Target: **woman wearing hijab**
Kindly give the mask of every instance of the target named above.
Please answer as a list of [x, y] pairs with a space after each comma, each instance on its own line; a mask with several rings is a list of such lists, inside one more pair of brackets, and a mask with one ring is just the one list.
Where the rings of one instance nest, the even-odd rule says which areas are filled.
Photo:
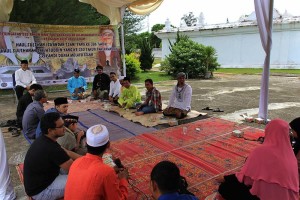
[[292, 149], [289, 136], [289, 124], [281, 119], [274, 119], [266, 126], [265, 133], [265, 139], [263, 144], [252, 151], [246, 161], [240, 172], [233, 175], [226, 176], [224, 177], [225, 181], [219, 186], [219, 192], [224, 199], [229, 200], [241, 199], [246, 200], [254, 200], [258, 199], [263, 200], [279, 199], [290, 200], [299, 200], [299, 178], [297, 168], [297, 161]]

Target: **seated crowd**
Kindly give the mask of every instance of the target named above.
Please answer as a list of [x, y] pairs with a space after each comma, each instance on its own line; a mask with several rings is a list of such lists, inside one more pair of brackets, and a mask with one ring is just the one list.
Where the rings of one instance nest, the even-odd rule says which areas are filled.
[[[103, 72], [103, 66], [96, 66], [97, 74], [94, 79], [92, 93], [94, 99], [108, 100], [111, 104], [118, 105], [125, 109], [136, 109], [135, 115], [139, 116], [145, 114], [162, 112], [163, 115], [175, 117], [179, 119], [184, 118], [191, 109], [191, 102], [192, 90], [191, 86], [185, 83], [185, 74], [181, 72], [177, 76], [177, 83], [174, 87], [170, 96], [169, 103], [166, 109], [162, 110], [162, 100], [160, 92], [155, 88], [152, 79], [146, 79], [145, 82], [146, 93], [144, 103], [142, 101], [140, 92], [136, 86], [132, 85], [129, 77], [125, 77], [120, 81], [115, 73], [111, 72], [109, 76]], [[38, 138], [42, 134], [39, 122], [41, 118], [45, 113], [56, 112], [62, 116], [67, 115], [68, 107], [68, 99], [64, 97], [59, 97], [54, 100], [55, 107], [49, 109], [45, 112], [42, 104], [47, 102], [47, 95], [40, 84], [33, 84], [28, 86], [28, 92], [19, 100], [16, 114], [17, 116], [18, 127], [23, 129], [22, 131], [25, 136], [30, 139]], [[77, 100], [82, 99], [88, 96], [87, 91], [87, 84], [84, 77], [80, 76], [80, 69], [74, 69], [74, 76], [69, 79], [67, 87], [71, 95], [70, 98], [73, 100]]]
[[[85, 136], [85, 152], [79, 154], [75, 152], [80, 145], [80, 141], [73, 131], [77, 123], [78, 117], [70, 115], [62, 116], [56, 112], [51, 112], [44, 115], [41, 120], [42, 135], [33, 142], [26, 155], [24, 165], [24, 185], [27, 194], [35, 199], [55, 199], [63, 197], [67, 199], [128, 199], [128, 169], [115, 159], [112, 155], [104, 156], [110, 147], [109, 132], [105, 126], [100, 124], [89, 127]], [[299, 179], [297, 159], [294, 154], [290, 140], [290, 127], [298, 141], [299, 117], [289, 124], [281, 119], [272, 120], [266, 127], [264, 143], [251, 152], [241, 170], [234, 174], [224, 176], [219, 187], [219, 199], [243, 199], [250, 200], [259, 199], [263, 200], [274, 199], [289, 199], [293, 200], [299, 198]], [[187, 190], [188, 185], [184, 177], [180, 175], [179, 168], [173, 163], [169, 161], [161, 161], [155, 165], [149, 176], [150, 184], [150, 190], [154, 199], [182, 200], [189, 199], [199, 199]], [[296, 140], [295, 149], [300, 145]], [[68, 134], [70, 139], [63, 138]]]
[[[64, 121], [58, 112], [51, 112], [44, 115], [41, 119], [41, 125], [42, 135], [33, 142], [26, 155], [24, 165], [24, 183], [26, 194], [36, 200], [42, 199], [47, 200], [58, 199], [62, 197], [65, 199], [107, 199], [115, 200], [120, 199], [127, 199], [128, 195], [128, 178], [129, 176], [128, 169], [120, 163], [116, 166], [117, 163], [115, 158], [115, 164], [111, 166], [112, 159], [103, 158], [110, 145], [109, 136], [109, 132], [105, 126], [100, 124], [91, 127], [87, 130], [86, 137], [86, 145], [87, 153], [83, 156], [78, 154], [63, 147], [64, 143], [59, 142], [60, 138], [64, 137], [66, 132], [65, 125], [67, 120], [68, 124], [76, 123], [77, 118], [73, 116], [66, 116], [66, 121]], [[155, 166], [152, 171], [150, 176], [151, 182], [150, 187], [152, 194], [155, 199], [192, 199], [197, 199], [194, 195], [187, 190], [187, 184], [184, 177], [181, 176], [179, 169], [175, 164], [169, 161], [162, 161]], [[69, 147], [75, 149], [74, 145]]]
[[[129, 77], [125, 77], [121, 80], [119, 80], [115, 72], [111, 72], [110, 76], [103, 72], [103, 66], [96, 66], [97, 75], [94, 76], [92, 91], [91, 95], [96, 99], [107, 100], [112, 104], [116, 104], [125, 109], [137, 109], [135, 114], [138, 116], [149, 113], [153, 113], [162, 112], [162, 100], [160, 92], [154, 87], [152, 79], [145, 79], [146, 96], [145, 101], [142, 103], [141, 95], [137, 87], [131, 84], [131, 81]], [[177, 76], [177, 83], [172, 90], [167, 108], [163, 110], [163, 115], [175, 117], [179, 119], [186, 117], [187, 113], [191, 111], [191, 104], [192, 90], [191, 86], [186, 83], [185, 84], [186, 74], [180, 71]], [[86, 93], [87, 85], [84, 77], [80, 76], [80, 69], [74, 69], [74, 76], [69, 79], [67, 87], [71, 95], [71, 99], [76, 100], [85, 98], [88, 94]]]
[[[18, 121], [22, 121], [23, 133], [29, 138], [35, 140], [30, 147], [26, 155], [24, 165], [24, 183], [26, 194], [36, 200], [43, 199], [58, 199], [62, 197], [66, 199], [108, 199], [115, 200], [128, 198], [128, 181], [129, 173], [119, 160], [107, 152], [111, 144], [109, 138], [109, 131], [105, 126], [100, 124], [92, 126], [85, 132], [77, 128], [79, 117], [68, 114], [68, 98], [61, 97], [54, 99], [55, 107], [44, 112], [43, 103], [47, 102], [47, 94], [39, 84], [28, 85], [28, 93], [20, 99], [17, 111]], [[273, 120], [266, 126], [264, 143], [251, 152], [242, 168], [237, 173], [225, 176], [220, 182], [218, 193], [218, 199], [260, 200], [279, 199], [292, 200], [299, 199], [300, 145], [300, 118], [296, 118], [290, 124], [280, 119]], [[97, 66], [97, 74], [94, 79], [92, 93], [95, 99], [104, 99], [125, 109], [136, 109], [135, 115], [139, 116], [144, 114], [161, 112], [167, 116], [173, 116], [179, 119], [184, 118], [191, 109], [191, 102], [192, 90], [191, 86], [185, 83], [185, 74], [181, 72], [177, 76], [177, 83], [172, 90], [167, 108], [162, 111], [162, 100], [160, 92], [155, 88], [152, 79], [145, 79], [146, 96], [145, 101], [141, 102], [141, 95], [136, 86], [132, 85], [129, 77], [125, 77], [121, 82], [113, 71], [109, 76], [103, 72], [103, 67]], [[158, 200], [199, 199], [187, 190], [188, 185], [184, 177], [180, 176], [180, 171], [176, 164], [169, 161], [161, 161], [155, 165], [149, 176], [150, 188], [153, 198]], [[79, 70], [75, 68], [74, 75], [68, 82], [68, 89], [73, 100], [80, 99], [86, 96], [87, 85]]]

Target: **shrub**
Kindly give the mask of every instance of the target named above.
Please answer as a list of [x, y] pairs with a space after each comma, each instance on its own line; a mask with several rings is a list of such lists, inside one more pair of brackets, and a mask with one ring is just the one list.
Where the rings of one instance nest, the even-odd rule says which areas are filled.
[[163, 68], [170, 74], [174, 77], [176, 77], [177, 73], [182, 72], [186, 72], [189, 78], [197, 78], [204, 75], [208, 71], [213, 72], [219, 65], [217, 61], [216, 52], [214, 48], [210, 46], [207, 47], [201, 44], [195, 42], [190, 39], [181, 39], [175, 44], [173, 44], [171, 54], [165, 59], [167, 60], [164, 64]]
[[202, 59], [204, 50], [204, 46], [201, 44], [196, 43], [189, 39], [190, 40], [180, 40], [177, 44], [173, 46], [172, 51], [172, 52], [167, 58], [169, 62], [170, 66], [170, 74], [174, 77], [176, 77], [177, 73], [182, 72], [188, 73], [187, 74], [190, 79], [191, 78], [195, 78], [200, 76], [200, 75], [205, 73], [205, 67], [202, 62]]
[[133, 80], [137, 78], [137, 73], [141, 72], [140, 65], [140, 63], [138, 59], [137, 59], [135, 54], [133, 53], [132, 53], [128, 55], [127, 54], [125, 55], [126, 67], [126, 76], [128, 76]]
[[160, 69], [159, 67], [160, 71], [168, 72], [166, 73], [170, 75], [171, 73], [170, 74], [171, 70], [171, 67], [168, 59], [166, 59], [162, 61], [161, 64]]

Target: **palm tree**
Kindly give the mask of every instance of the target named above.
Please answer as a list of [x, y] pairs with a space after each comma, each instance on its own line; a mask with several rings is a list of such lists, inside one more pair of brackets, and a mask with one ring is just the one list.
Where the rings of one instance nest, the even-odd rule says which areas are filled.
[[211, 46], [207, 46], [204, 48], [203, 57], [203, 63], [205, 66], [206, 70], [205, 74], [209, 73], [209, 76], [212, 75], [212, 72], [217, 69], [218, 65], [219, 67], [220, 65], [217, 61], [217, 54], [215, 48]]

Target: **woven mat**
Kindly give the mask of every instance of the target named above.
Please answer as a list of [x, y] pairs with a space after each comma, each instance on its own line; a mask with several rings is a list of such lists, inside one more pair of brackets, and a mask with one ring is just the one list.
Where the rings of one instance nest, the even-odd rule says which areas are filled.
[[105, 111], [98, 109], [94, 110], [90, 110], [81, 112], [71, 113], [74, 115], [79, 116], [79, 126], [78, 126], [81, 130], [85, 130], [85, 131], [90, 127], [97, 124], [102, 124], [106, 126], [109, 131], [110, 135], [110, 140], [112, 141], [125, 138], [128, 138], [139, 135], [143, 133], [156, 131], [156, 129], [154, 128], [148, 128], [136, 123], [131, 122], [126, 119], [121, 117], [116, 114]]
[[[112, 106], [108, 103], [99, 101], [92, 101], [83, 100], [79, 101], [70, 101], [69, 104], [68, 113], [74, 113], [83, 111], [99, 109], [111, 112], [119, 113], [118, 114], [128, 120], [133, 122], [137, 122], [146, 127], [152, 127], [156, 126], [160, 124], [168, 124], [171, 126], [179, 125], [180, 121], [183, 121], [195, 118], [199, 116], [204, 116], [208, 114], [206, 113], [200, 112], [193, 110], [187, 114], [189, 115], [183, 119], [177, 120], [176, 118], [172, 117], [164, 117], [162, 113], [163, 112], [157, 113], [152, 113], [140, 116], [136, 116], [135, 113], [136, 109], [128, 109], [126, 110], [117, 106]], [[49, 109], [54, 107], [54, 102], [52, 101], [48, 101], [48, 103], [44, 105], [44, 109], [45, 111]], [[164, 108], [168, 105], [163, 104], [163, 108]]]
[[[104, 106], [103, 110], [107, 110], [118, 113], [121, 116], [132, 122], [137, 122], [147, 127], [152, 127], [156, 126], [160, 124], [170, 124], [170, 126], [178, 125], [177, 119], [173, 117], [167, 117], [163, 116], [162, 112], [158, 113], [151, 113], [139, 116], [136, 116], [135, 113], [136, 109], [128, 109], [126, 110], [117, 106], [112, 106], [109, 108], [105, 108], [105, 106]], [[185, 120], [195, 118], [195, 117], [207, 115], [207, 113], [200, 112], [193, 110], [192, 111], [188, 113], [187, 117], [183, 118], [185, 119], [181, 119], [178, 121]], [[166, 105], [162, 106], [166, 108]]]
[[[243, 164], [246, 158], [253, 149], [260, 145], [258, 142], [232, 136], [232, 130], [241, 130], [249, 137], [263, 135], [263, 130], [236, 124], [233, 122], [215, 118], [206, 119], [191, 123], [156, 131], [149, 134], [143, 134], [132, 138], [116, 141], [112, 143], [111, 148], [112, 153], [117, 157], [121, 158], [122, 162], [130, 169], [131, 181], [131, 186], [129, 199], [145, 199], [150, 196], [149, 185], [149, 177], [151, 170], [156, 163], [163, 160], [169, 160], [175, 162], [179, 167], [182, 175], [186, 177], [188, 181], [190, 190], [198, 197], [202, 199], [218, 189], [217, 177], [237, 171]], [[183, 131], [187, 128], [187, 132]]]

